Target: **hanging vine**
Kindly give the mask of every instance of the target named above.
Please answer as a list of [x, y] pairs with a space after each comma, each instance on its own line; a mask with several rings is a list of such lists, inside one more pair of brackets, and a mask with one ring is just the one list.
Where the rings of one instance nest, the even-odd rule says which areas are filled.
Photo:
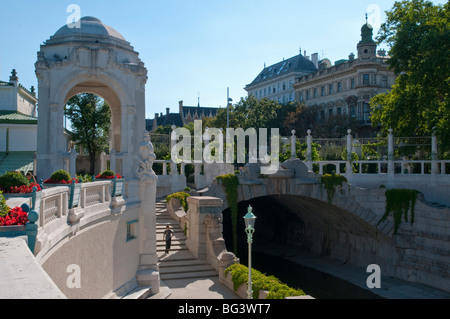
[[385, 213], [378, 223], [378, 225], [382, 222], [389, 216], [390, 212], [393, 212], [394, 224], [394, 234], [397, 234], [398, 228], [403, 218], [406, 223], [408, 220], [408, 213], [410, 210], [411, 218], [411, 226], [414, 222], [415, 204], [417, 200], [418, 192], [417, 190], [409, 189], [391, 189], [386, 191], [386, 208]]
[[237, 188], [239, 184], [238, 177], [234, 174], [229, 174], [225, 175], [217, 176], [215, 180], [221, 181], [223, 186], [224, 186], [228, 204], [230, 209], [231, 215], [232, 226], [233, 240], [233, 250], [235, 255], [237, 255], [237, 219], [238, 211], [237, 198], [238, 200]]
[[347, 180], [344, 176], [340, 175], [336, 175], [335, 171], [333, 171], [332, 174], [326, 174], [321, 177], [321, 183], [325, 188], [327, 192], [327, 199], [329, 204], [331, 204], [333, 198], [335, 193], [337, 185], [338, 186], [342, 186], [342, 182], [347, 182]]

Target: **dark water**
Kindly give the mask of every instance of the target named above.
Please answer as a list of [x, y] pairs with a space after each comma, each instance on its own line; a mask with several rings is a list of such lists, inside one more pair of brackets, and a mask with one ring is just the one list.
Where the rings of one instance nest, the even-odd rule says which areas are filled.
[[[252, 251], [252, 268], [268, 275], [273, 275], [292, 288], [302, 289], [306, 294], [318, 299], [383, 299], [370, 291], [331, 275], [309, 267], [304, 266], [282, 258], [255, 251]], [[248, 251], [243, 248], [238, 250], [238, 255], [242, 264], [248, 265]]]

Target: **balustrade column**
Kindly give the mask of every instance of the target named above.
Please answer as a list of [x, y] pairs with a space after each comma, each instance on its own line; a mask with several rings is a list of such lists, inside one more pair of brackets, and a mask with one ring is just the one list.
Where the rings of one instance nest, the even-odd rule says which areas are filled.
[[293, 130], [290, 132], [292, 133], [291, 140], [291, 159], [295, 159], [297, 157], [296, 154], [296, 138], [295, 134], [296, 132], [297, 131]]
[[76, 176], [76, 166], [77, 152], [74, 147], [71, 151], [70, 153], [69, 162], [69, 173], [72, 177]]
[[388, 187], [392, 187], [394, 184], [394, 175], [395, 171], [394, 164], [394, 141], [393, 130], [389, 128], [388, 143], [388, 166], [387, 170], [388, 176]]
[[435, 134], [435, 133], [432, 134], [431, 143], [431, 161], [432, 159], [431, 168], [431, 174], [436, 175], [434, 174], [438, 174], [437, 154], [437, 138]]
[[351, 133], [352, 133], [351, 129], [348, 129], [347, 133], [347, 149], [346, 168], [346, 174], [348, 179], [352, 174], [353, 172], [352, 165], [352, 137]]
[[311, 132], [310, 128], [307, 132], [307, 134], [308, 134], [306, 138], [307, 144], [307, 163], [306, 163], [308, 170], [312, 170], [313, 169], [312, 160], [312, 139]]

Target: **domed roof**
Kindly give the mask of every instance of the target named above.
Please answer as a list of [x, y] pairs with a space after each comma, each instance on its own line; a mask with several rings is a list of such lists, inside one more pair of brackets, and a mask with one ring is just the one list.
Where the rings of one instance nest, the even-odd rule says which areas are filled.
[[370, 43], [368, 42], [373, 42], [372, 35], [373, 37], [373, 27], [369, 24], [367, 22], [362, 26], [361, 31], [361, 42]]
[[54, 35], [56, 37], [62, 36], [79, 35], [93, 35], [107, 37], [111, 37], [126, 41], [124, 37], [117, 31], [111, 27], [106, 25], [102, 23], [102, 21], [94, 17], [89, 17], [84, 17], [80, 19], [80, 27], [69, 28], [66, 24], [58, 30]]

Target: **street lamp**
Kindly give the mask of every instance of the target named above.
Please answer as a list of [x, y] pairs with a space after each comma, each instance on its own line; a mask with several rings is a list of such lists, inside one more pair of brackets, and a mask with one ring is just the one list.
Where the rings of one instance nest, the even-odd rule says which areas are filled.
[[244, 216], [245, 226], [245, 232], [247, 233], [248, 251], [248, 286], [247, 297], [248, 299], [252, 299], [252, 295], [253, 293], [252, 289], [252, 285], [251, 268], [252, 270], [251, 261], [251, 250], [252, 240], [253, 234], [255, 230], [254, 225], [255, 225], [256, 217], [252, 212], [252, 208], [250, 205], [248, 208], [248, 213]]

